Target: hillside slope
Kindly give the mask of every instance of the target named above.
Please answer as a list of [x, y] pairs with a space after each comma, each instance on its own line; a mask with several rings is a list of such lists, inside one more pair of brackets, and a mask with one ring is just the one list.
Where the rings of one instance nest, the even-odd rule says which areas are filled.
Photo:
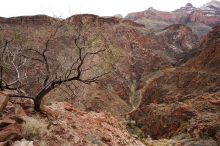
[[[118, 18], [104, 18], [94, 15], [84, 14], [70, 17], [65, 20], [60, 20], [46, 16], [35, 16], [8, 18], [1, 18], [0, 24], [1, 26], [1, 45], [4, 45], [4, 40], [8, 40], [15, 39], [11, 42], [10, 49], [19, 49], [18, 45], [24, 49], [35, 48], [41, 51], [44, 47], [46, 41], [57, 25], [62, 22], [62, 26], [58, 31], [55, 40], [48, 45], [49, 50], [47, 54], [51, 62], [52, 70], [55, 66], [65, 63], [70, 64], [71, 60], [76, 56], [77, 52], [73, 39], [74, 35], [78, 33], [77, 29], [82, 27], [81, 34], [86, 41], [85, 46], [87, 50], [95, 50], [101, 48], [108, 49], [103, 53], [87, 60], [86, 60], [84, 68], [94, 67], [94, 69], [86, 72], [88, 77], [101, 73], [109, 73], [101, 78], [99, 82], [90, 86], [78, 84], [72, 86], [72, 90], [77, 90], [73, 92], [63, 87], [55, 92], [50, 93], [43, 103], [47, 104], [55, 100], [61, 101], [69, 100], [77, 107], [83, 110], [108, 111], [119, 116], [124, 115], [131, 110], [131, 106], [130, 99], [133, 95], [133, 88], [141, 88], [142, 84], [142, 77], [160, 69], [171, 67], [179, 60], [178, 56], [196, 48], [198, 45], [198, 39], [189, 28], [183, 25], [176, 25], [169, 27], [158, 33], [148, 31], [144, 26], [131, 21]], [[33, 96], [42, 85], [34, 82], [38, 82], [38, 78], [45, 75], [44, 72], [45, 68], [42, 63], [32, 60], [27, 63], [23, 69], [27, 71], [26, 75], [28, 76], [24, 82], [28, 83], [22, 89]], [[24, 51], [24, 55], [30, 55], [32, 54], [25, 54], [30, 52]], [[118, 105], [123, 105], [122, 108], [118, 108]], [[13, 78], [14, 71], [10, 77]], [[62, 66], [64, 71], [66, 66]]]
[[[201, 46], [205, 48], [198, 55], [191, 59], [182, 67], [172, 68], [160, 71], [161, 72], [159, 76], [146, 84], [144, 88], [140, 104], [136, 111], [131, 113], [131, 118], [135, 120], [140, 128], [144, 131], [145, 135], [149, 135], [156, 139], [165, 138], [172, 138], [181, 137], [181, 135], [190, 134], [192, 138], [203, 139], [212, 139], [216, 141], [216, 145], [220, 145], [220, 139], [219, 135], [220, 131], [219, 113], [220, 95], [220, 81], [219, 66], [220, 62], [219, 57], [219, 34], [220, 30], [219, 27], [215, 27], [204, 39], [204, 41]], [[182, 136], [183, 143], [187, 144], [186, 140]], [[213, 145], [210, 141], [206, 145]], [[198, 143], [191, 139], [192, 143]]]

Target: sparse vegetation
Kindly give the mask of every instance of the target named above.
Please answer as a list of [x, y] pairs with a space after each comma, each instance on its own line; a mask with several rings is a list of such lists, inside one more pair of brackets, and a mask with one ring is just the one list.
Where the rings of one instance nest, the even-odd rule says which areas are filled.
[[28, 140], [32, 140], [43, 135], [47, 134], [48, 131], [47, 128], [48, 125], [46, 121], [42, 119], [38, 118], [29, 118], [23, 123], [22, 127], [24, 132], [24, 137]]
[[[175, 24], [157, 32], [153, 30], [149, 30], [142, 26], [131, 21], [112, 17], [103, 17], [87, 14], [80, 14], [63, 20], [54, 19], [50, 21], [51, 17], [30, 16], [18, 18], [0, 18], [0, 92], [14, 98], [10, 98], [6, 107], [2, 104], [4, 109], [0, 120], [1, 127], [0, 141], [10, 142], [14, 140], [26, 139], [31, 143], [42, 146], [47, 145], [105, 145], [156, 146], [185, 144], [200, 145], [198, 144], [215, 146], [219, 144], [220, 123], [219, 119], [220, 91], [219, 46], [220, 28], [217, 27], [200, 41], [192, 32], [192, 30], [183, 24]], [[152, 24], [158, 28], [165, 24], [159, 25], [159, 20], [147, 25], [152, 28]], [[142, 14], [147, 15], [147, 10]], [[9, 134], [2, 137], [1, 134]], [[32, 109], [33, 104], [36, 111]], [[45, 24], [44, 19], [48, 19]], [[20, 104], [19, 108], [16, 104]]]

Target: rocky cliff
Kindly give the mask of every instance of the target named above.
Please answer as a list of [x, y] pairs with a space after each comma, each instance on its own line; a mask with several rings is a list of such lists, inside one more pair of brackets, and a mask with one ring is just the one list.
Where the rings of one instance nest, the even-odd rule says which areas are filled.
[[144, 11], [140, 12], [132, 13], [130, 13], [124, 18], [135, 21], [146, 26], [146, 28], [155, 30], [159, 30], [164, 28], [172, 24], [180, 23], [182, 24], [186, 24], [192, 28], [194, 32], [198, 34], [200, 36], [207, 33], [210, 29], [210, 27], [217, 26], [219, 25], [220, 19], [219, 13], [220, 7], [220, 2], [216, 0], [215, 0], [206, 4], [199, 8], [195, 8], [192, 4], [188, 3], [183, 7], [171, 12], [165, 12], [156, 10], [152, 8], [150, 8]]
[[[146, 82], [142, 96], [140, 105], [137, 110], [131, 113], [132, 119], [136, 120], [138, 126], [143, 130], [146, 135], [150, 135], [155, 138], [175, 138], [185, 134], [190, 134], [192, 138], [206, 139], [209, 138], [215, 140], [217, 144], [212, 144], [209, 142], [205, 145], [219, 145], [219, 131], [220, 127], [219, 118], [219, 108], [218, 108], [220, 99], [219, 90], [220, 83], [219, 66], [220, 61], [219, 58], [219, 33], [220, 29], [216, 26], [204, 39], [201, 46], [203, 47], [202, 51], [193, 58], [188, 61], [184, 66], [176, 68], [172, 68], [156, 72], [157, 76]], [[182, 137], [183, 144], [187, 144], [187, 140]], [[190, 141], [196, 141], [195, 139]]]

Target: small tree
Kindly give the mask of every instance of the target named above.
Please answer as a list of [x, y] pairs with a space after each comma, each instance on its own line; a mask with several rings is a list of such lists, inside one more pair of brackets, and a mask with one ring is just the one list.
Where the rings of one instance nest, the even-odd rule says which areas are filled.
[[[63, 84], [70, 82], [78, 81], [87, 84], [97, 81], [97, 79], [104, 75], [105, 73], [100, 74], [95, 76], [84, 79], [83, 75], [89, 68], [83, 67], [88, 59], [92, 59], [88, 57], [90, 57], [98, 54], [106, 50], [106, 45], [102, 46], [105, 48], [96, 48], [93, 52], [90, 48], [90, 51], [86, 49], [86, 40], [82, 33], [82, 28], [81, 26], [77, 28], [72, 37], [73, 45], [72, 49], [77, 53], [73, 60], [68, 63], [65, 61], [63, 62], [67, 64], [60, 64], [56, 65], [52, 62], [54, 58], [50, 58], [48, 54], [51, 49], [50, 45], [56, 43], [54, 40], [60, 38], [55, 38], [60, 29], [63, 25], [63, 23], [55, 27], [55, 28], [48, 38], [43, 44], [43, 49], [37, 49], [33, 47], [27, 49], [19, 48], [17, 45], [14, 49], [10, 44], [13, 40], [9, 41], [5, 39], [4, 44], [1, 48], [0, 71], [0, 89], [3, 90], [7, 89], [10, 90], [15, 90], [18, 92], [15, 94], [10, 94], [11, 97], [14, 97], [32, 99], [34, 102], [34, 108], [36, 111], [40, 111], [41, 102], [44, 96], [53, 90], [57, 88]], [[28, 73], [27, 64], [32, 65], [35, 63], [40, 63], [42, 67], [41, 72], [44, 74], [40, 77], [41, 83], [41, 88], [37, 90], [36, 95], [30, 95], [24, 91], [23, 87], [25, 86], [27, 78], [28, 78]], [[6, 75], [7, 66], [12, 70], [13, 74], [16, 74], [16, 78], [12, 80], [9, 75]], [[102, 37], [105, 43], [106, 43], [105, 37]], [[66, 65], [65, 69], [63, 69], [63, 65]]]

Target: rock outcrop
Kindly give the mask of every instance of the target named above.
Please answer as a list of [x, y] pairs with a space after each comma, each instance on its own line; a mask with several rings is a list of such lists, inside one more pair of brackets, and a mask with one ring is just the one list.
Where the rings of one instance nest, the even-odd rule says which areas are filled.
[[25, 24], [38, 25], [49, 25], [54, 24], [52, 23], [58, 20], [56, 19], [55, 18], [44, 15], [36, 15], [34, 16], [23, 16], [17, 17], [5, 18], [1, 17], [0, 20], [0, 24], [4, 24], [19, 25]]
[[73, 106], [68, 103], [58, 103], [44, 108], [44, 112], [49, 118], [51, 122], [49, 128], [52, 133], [59, 135], [60, 139], [55, 139], [54, 140], [55, 136], [50, 135], [42, 137], [41, 140], [44, 141], [50, 140], [48, 144], [51, 145], [61, 145], [68, 142], [71, 145], [90, 145], [94, 144], [101, 145], [112, 145], [119, 146], [123, 145], [134, 146], [132, 145], [140, 146], [144, 146], [142, 143], [131, 136], [126, 129], [127, 128], [109, 114], [90, 112], [89, 113], [77, 110]]
[[31, 103], [21, 101], [20, 104], [24, 107], [24, 111], [27, 115], [21, 119], [14, 111], [16, 107], [14, 104], [7, 108], [8, 112], [4, 112], [4, 117], [0, 121], [0, 129], [1, 127], [0, 136], [0, 144], [18, 146], [39, 146], [46, 145], [50, 146], [69, 145], [79, 146], [84, 145], [104, 145], [109, 146], [113, 145], [118, 146], [122, 146], [126, 145], [131, 146], [144, 146], [144, 144], [138, 140], [128, 133], [126, 126], [108, 113], [87, 112], [76, 109], [70, 104], [66, 102], [53, 103], [52, 105], [48, 106], [44, 106], [41, 113], [37, 113], [30, 110]]
[[[125, 125], [114, 117], [109, 113], [103, 113], [89, 112], [81, 111], [73, 107], [70, 103], [64, 102], [53, 103], [49, 106], [43, 106], [41, 112], [36, 112], [32, 110], [32, 103], [25, 99], [25, 100], [13, 99], [2, 114], [3, 115], [0, 119], [0, 145], [27, 146], [39, 146], [46, 145], [50, 146], [69, 145], [79, 146], [84, 145], [104, 145], [109, 146], [113, 145], [118, 146], [122, 146], [126, 145], [131, 146], [135, 145], [138, 146], [144, 146], [144, 144], [137, 139], [128, 132]], [[15, 105], [19, 103], [19, 106]]]
[[7, 105], [9, 100], [9, 96], [6, 94], [2, 92], [0, 92], [0, 112], [1, 114]]
[[219, 109], [218, 109], [220, 98], [220, 81], [219, 66], [220, 62], [219, 58], [219, 28], [215, 27], [204, 39], [204, 42], [201, 44], [202, 50], [197, 56], [187, 62], [184, 67], [168, 69], [161, 71], [159, 76], [146, 84], [144, 90], [139, 108], [131, 114], [132, 119], [136, 120], [138, 126], [143, 130], [145, 134], [157, 139], [164, 138], [170, 138], [185, 133], [187, 133], [198, 139], [204, 139], [208, 137], [216, 141], [215, 145], [219, 145], [220, 138], [219, 135], [220, 130], [219, 113]]
[[208, 33], [208, 35], [202, 40], [204, 40], [201, 46], [202, 48], [203, 46], [203, 51], [196, 57], [189, 61], [188, 64], [189, 66], [196, 70], [202, 70], [205, 72], [212, 72], [218, 74], [220, 73], [220, 36], [220, 27], [214, 27], [212, 31]]
[[187, 2], [186, 6], [180, 8], [172, 12], [166, 12], [160, 11], [153, 9], [148, 9], [144, 11], [140, 12], [130, 13], [124, 18], [131, 20], [132, 20], [141, 24], [144, 24], [148, 29], [159, 30], [164, 28], [172, 24], [178, 24], [176, 23], [186, 24], [193, 29], [193, 30], [197, 35], [201, 36], [205, 34], [212, 28], [209, 27], [218, 26], [220, 22], [220, 2], [215, 0], [210, 2], [199, 8], [195, 8], [192, 4], [188, 3]]
[[197, 9], [190, 3], [188, 3], [183, 7], [182, 7], [179, 9], [175, 10], [175, 12], [182, 13], [184, 13], [188, 14]]
[[220, 14], [220, 2], [217, 0], [211, 0], [211, 1], [205, 4], [201, 7], [198, 9], [200, 9], [204, 12], [206, 16], [217, 16], [217, 18]]

